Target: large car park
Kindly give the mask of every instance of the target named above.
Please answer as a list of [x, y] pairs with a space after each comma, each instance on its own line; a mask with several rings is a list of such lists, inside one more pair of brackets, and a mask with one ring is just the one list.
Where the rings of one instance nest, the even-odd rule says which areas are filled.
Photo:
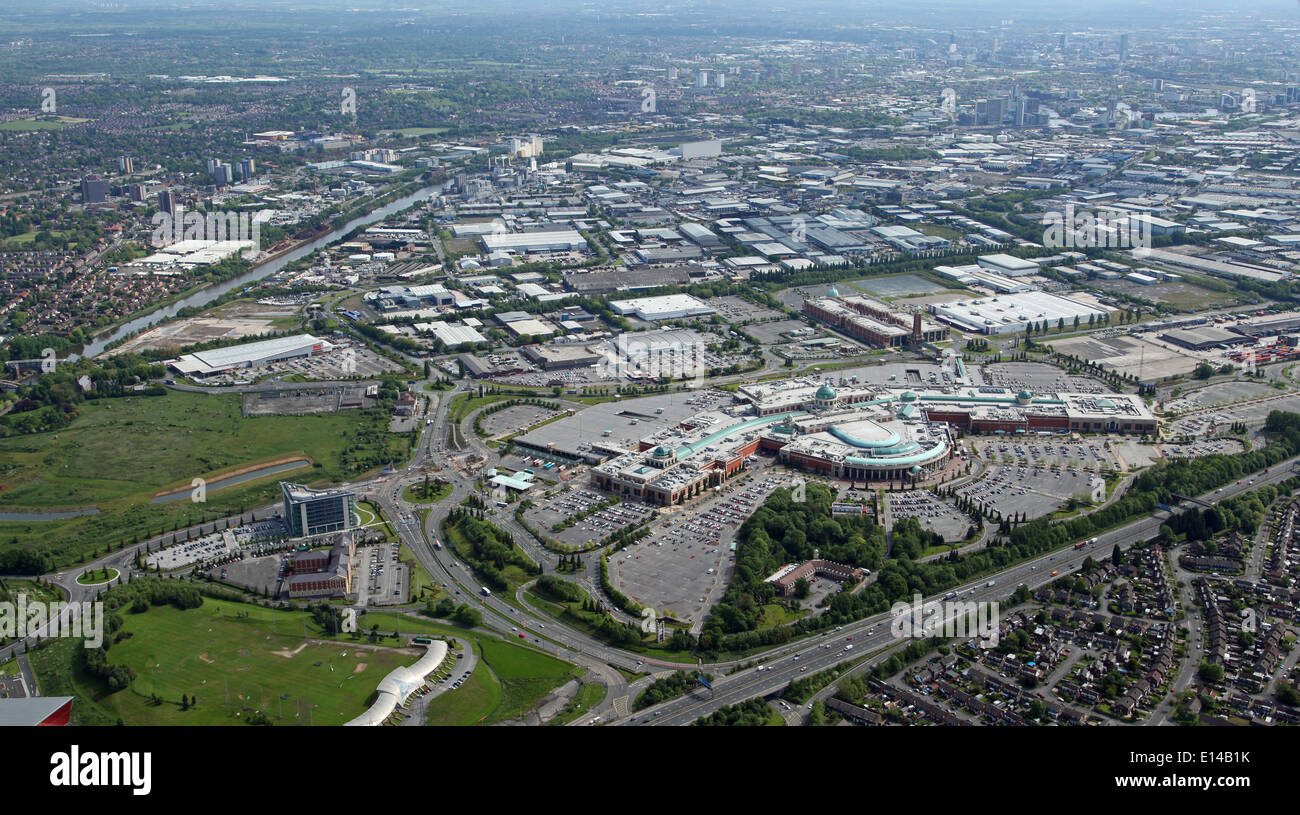
[[400, 562], [399, 544], [395, 542], [378, 544], [360, 550], [363, 555], [359, 560], [366, 573], [356, 575], [359, 586], [365, 590], [357, 593], [366, 598], [364, 602], [370, 605], [399, 604], [405, 602], [409, 591], [409, 569]]
[[953, 542], [961, 540], [973, 524], [972, 519], [948, 501], [937, 497], [928, 491], [915, 490], [906, 492], [890, 493], [886, 494], [887, 510], [887, 524], [891, 525], [898, 520], [905, 517], [915, 517], [925, 529], [942, 535], [946, 541]]
[[713, 497], [669, 512], [653, 527], [651, 535], [617, 553], [610, 560], [611, 579], [620, 591], [663, 614], [668, 614], [695, 624], [701, 623], [713, 601], [719, 599], [729, 580], [734, 556], [734, 541], [740, 525], [777, 488], [790, 486], [791, 482], [771, 472], [749, 476], [726, 486]]
[[602, 508], [597, 508], [609, 502], [611, 496], [586, 488], [571, 488], [526, 510], [525, 519], [545, 534], [554, 537], [567, 545], [586, 546], [594, 544], [625, 528], [644, 524], [652, 515], [654, 508], [638, 501], [624, 500]]

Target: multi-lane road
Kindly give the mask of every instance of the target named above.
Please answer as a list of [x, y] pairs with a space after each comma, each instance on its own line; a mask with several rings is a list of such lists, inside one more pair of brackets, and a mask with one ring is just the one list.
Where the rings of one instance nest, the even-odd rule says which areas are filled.
[[[758, 664], [727, 676], [740, 660], [703, 664], [702, 669], [715, 675], [713, 691], [702, 689], [630, 716], [627, 682], [615, 667], [636, 673], [659, 669], [692, 668], [696, 665], [653, 660], [611, 646], [527, 606], [522, 608], [497, 595], [483, 596], [473, 575], [446, 545], [438, 550], [431, 545], [448, 513], [476, 490], [472, 476], [448, 466], [448, 419], [453, 399], [470, 388], [463, 383], [441, 394], [431, 422], [424, 423], [414, 456], [404, 469], [343, 486], [376, 503], [386, 513], [398, 535], [430, 577], [459, 602], [473, 603], [483, 614], [484, 626], [510, 638], [522, 632], [529, 643], [588, 668], [609, 689], [598, 710], [605, 722], [665, 725], [684, 725], [725, 705], [777, 692], [793, 680], [837, 664], [886, 650], [901, 643], [891, 630], [888, 613], [775, 648], [745, 662]], [[1156, 535], [1168, 513], [1158, 512], [1097, 536], [1099, 541], [1081, 550], [1064, 548], [954, 589], [960, 601], [979, 603], [1003, 600], [1022, 583], [1032, 590], [1079, 566], [1087, 557], [1107, 557], [1116, 543], [1123, 548]], [[75, 582], [84, 569], [109, 567], [128, 572], [138, 551], [167, 542], [173, 534], [119, 550], [84, 566], [46, 576], [72, 601], [90, 600], [100, 589]], [[423, 525], [400, 522], [404, 514], [415, 519], [426, 506], [404, 501], [404, 488], [422, 481], [427, 467], [437, 463], [453, 487], [450, 495], [431, 507]], [[1201, 496], [1204, 501], [1215, 501], [1294, 476], [1299, 456], [1254, 477]], [[546, 550], [506, 512], [494, 520], [545, 570], [553, 570], [558, 557]], [[498, 456], [472, 433], [473, 413], [461, 419], [461, 434], [470, 450], [484, 457], [489, 468]], [[279, 507], [272, 505], [254, 510], [255, 518], [270, 517]], [[17, 643], [0, 648], [0, 659], [9, 658]]]

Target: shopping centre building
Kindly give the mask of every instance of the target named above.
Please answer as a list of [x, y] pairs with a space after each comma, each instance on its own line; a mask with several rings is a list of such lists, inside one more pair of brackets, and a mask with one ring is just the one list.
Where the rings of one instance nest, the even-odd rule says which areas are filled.
[[954, 475], [961, 454], [954, 440], [962, 433], [1018, 434], [1071, 433], [1155, 434], [1158, 422], [1140, 398], [1128, 394], [1018, 393], [995, 387], [908, 388], [823, 382], [807, 378], [739, 386], [733, 403], [702, 411], [637, 441], [636, 450], [621, 453], [592, 467], [592, 485], [618, 494], [662, 505], [678, 504], [724, 482], [761, 452], [772, 452], [787, 466], [853, 481], [921, 484], [944, 480]]

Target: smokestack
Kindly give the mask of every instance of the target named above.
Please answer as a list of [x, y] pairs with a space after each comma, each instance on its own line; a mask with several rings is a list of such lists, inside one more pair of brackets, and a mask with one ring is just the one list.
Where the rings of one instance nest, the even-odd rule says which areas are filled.
[[922, 340], [922, 318], [920, 313], [914, 313], [913, 317], [912, 332], [912, 338], [914, 343], [919, 345]]

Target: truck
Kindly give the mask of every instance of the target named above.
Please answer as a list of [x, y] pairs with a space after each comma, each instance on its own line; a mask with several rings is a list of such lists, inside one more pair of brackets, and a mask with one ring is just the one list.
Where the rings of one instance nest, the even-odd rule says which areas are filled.
[[442, 545], [439, 538], [435, 538], [433, 543], [435, 550], [442, 550]]
[[1074, 545], [1073, 549], [1079, 550], [1083, 549], [1087, 545], [1088, 541], [1080, 541]]

